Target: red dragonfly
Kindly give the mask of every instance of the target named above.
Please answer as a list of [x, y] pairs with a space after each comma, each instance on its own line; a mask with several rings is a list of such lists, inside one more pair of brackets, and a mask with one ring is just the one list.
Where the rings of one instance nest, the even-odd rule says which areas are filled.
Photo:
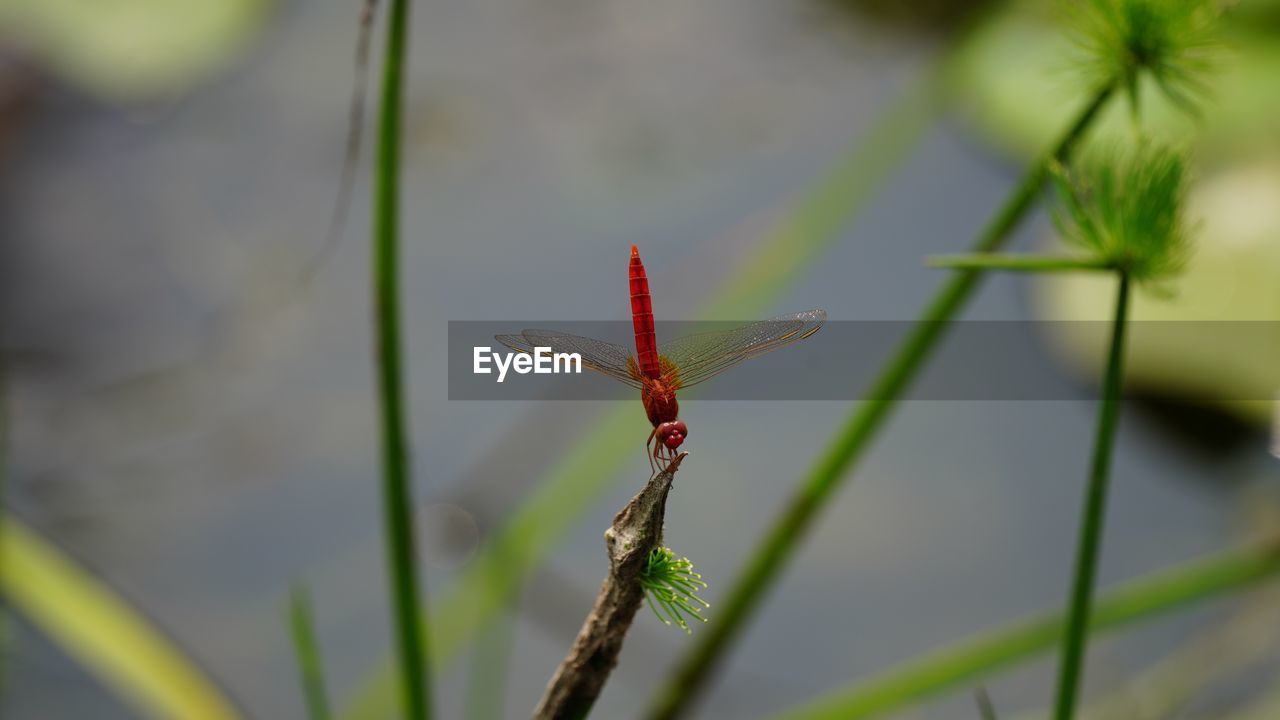
[[578, 353], [582, 359], [582, 365], [640, 390], [642, 403], [653, 429], [645, 443], [651, 466], [673, 460], [688, 434], [688, 427], [679, 418], [678, 391], [704, 381], [750, 358], [809, 337], [818, 331], [826, 319], [826, 311], [818, 309], [747, 324], [732, 329], [694, 334], [657, 345], [647, 276], [636, 246], [632, 244], [629, 267], [631, 306], [636, 349], [634, 354], [621, 345], [549, 330], [525, 330], [519, 335], [499, 335], [495, 339], [514, 350], [529, 354], [537, 347], [546, 347], [557, 353]]

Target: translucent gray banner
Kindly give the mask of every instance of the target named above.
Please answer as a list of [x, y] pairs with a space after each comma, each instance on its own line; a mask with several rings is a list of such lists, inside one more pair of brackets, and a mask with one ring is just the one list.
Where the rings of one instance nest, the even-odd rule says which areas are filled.
[[[1066, 354], [1102, 361], [1110, 326], [1108, 322], [1064, 321], [968, 321], [927, 329], [915, 322], [875, 321], [826, 322], [814, 336], [746, 360], [681, 393], [681, 397], [717, 400], [869, 400], [877, 374], [908, 335], [928, 329], [942, 331], [945, 340], [911, 387], [908, 400], [1071, 400], [1094, 395], [1094, 388], [1067, 370]], [[1155, 368], [1161, 392], [1208, 401], [1274, 400], [1280, 390], [1280, 322], [1246, 321], [1130, 322], [1128, 355], [1145, 369]], [[517, 364], [533, 361], [495, 358], [513, 352], [494, 337], [536, 328], [606, 341], [634, 354], [631, 322], [457, 321], [449, 323], [449, 400], [613, 400], [637, 397], [635, 388], [584, 367], [580, 374], [517, 372]], [[743, 325], [730, 322], [671, 322], [657, 324], [658, 347], [669, 340], [695, 334], [719, 332]], [[476, 373], [477, 348], [489, 348], [480, 352], [486, 373]], [[500, 383], [499, 362], [509, 363]], [[541, 365], [550, 370], [550, 356]]]

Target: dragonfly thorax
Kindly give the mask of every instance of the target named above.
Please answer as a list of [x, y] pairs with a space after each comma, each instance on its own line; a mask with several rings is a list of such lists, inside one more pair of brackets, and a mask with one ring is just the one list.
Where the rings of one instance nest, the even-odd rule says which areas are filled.
[[642, 399], [648, 418], [655, 429], [654, 434], [659, 443], [669, 449], [674, 450], [680, 446], [688, 434], [687, 425], [678, 419], [679, 409], [675, 388], [661, 379], [654, 379], [646, 382], [642, 389]]
[[666, 422], [677, 421], [679, 413], [679, 407], [674, 387], [661, 379], [653, 379], [645, 382], [641, 392], [641, 397], [648, 419], [655, 428]]

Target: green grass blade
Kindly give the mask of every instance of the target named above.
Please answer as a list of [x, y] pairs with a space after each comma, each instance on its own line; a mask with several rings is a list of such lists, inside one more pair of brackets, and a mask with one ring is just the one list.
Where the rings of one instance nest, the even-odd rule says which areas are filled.
[[[1064, 635], [1065, 615], [1052, 613], [1017, 621], [916, 658], [848, 688], [777, 715], [774, 720], [856, 720], [881, 717], [1028, 660], [1057, 646]], [[1273, 541], [1203, 558], [1130, 581], [1100, 596], [1089, 624], [1094, 633], [1146, 620], [1256, 584], [1280, 574], [1280, 545]]]
[[[495, 612], [499, 611], [588, 508], [592, 507], [633, 454], [636, 446], [637, 412], [631, 402], [610, 407], [571, 451], [546, 473], [535, 492], [486, 545], [432, 613], [432, 661], [441, 666], [453, 660]], [[702, 317], [743, 317], [762, 312], [831, 244], [937, 119], [940, 68], [924, 76], [877, 119], [873, 128], [855, 143], [831, 173], [806, 192], [781, 222], [768, 233], [724, 286], [718, 289], [699, 313]], [[396, 681], [391, 664], [385, 663], [356, 692], [340, 716], [350, 719], [385, 718], [391, 713]]]
[[409, 0], [392, 0], [389, 12], [378, 131], [374, 189], [373, 268], [377, 378], [381, 427], [383, 519], [394, 623], [393, 632], [398, 650], [402, 711], [412, 720], [425, 720], [431, 716], [428, 627], [422, 621], [422, 597], [415, 553], [412, 490], [409, 456], [407, 394], [403, 379], [399, 287], [399, 214], [402, 100], [407, 37]]
[[[717, 621], [700, 638], [658, 693], [645, 717], [666, 720], [682, 716], [711, 673], [806, 534], [820, 510], [869, 445], [905, 390], [942, 338], [950, 322], [977, 287], [982, 273], [966, 270], [953, 276], [943, 287], [873, 385], [866, 402], [860, 404], [799, 487], [747, 563], [746, 568], [717, 612]], [[974, 252], [992, 252], [1002, 245], [1039, 196], [1050, 163], [1065, 161], [1112, 93], [1108, 88], [1093, 98], [1069, 127], [1055, 148], [1041, 161], [1035, 163], [975, 243]]]
[[309, 594], [305, 587], [297, 586], [292, 590], [289, 608], [289, 623], [309, 720], [329, 720], [331, 713], [326, 688], [323, 663], [314, 629], [313, 616]]
[[1104, 393], [1100, 407], [1097, 433], [1085, 501], [1081, 514], [1081, 528], [1069, 608], [1067, 631], [1064, 637], [1054, 715], [1059, 720], [1069, 720], [1073, 717], [1082, 675], [1093, 593], [1100, 553], [1112, 458], [1120, 410], [1126, 333], [1131, 280], [1124, 272], [1118, 274], [1118, 291], [1110, 345], [1104, 381]]
[[0, 525], [0, 589], [14, 608], [119, 697], [147, 717], [175, 720], [222, 720], [240, 717], [232, 703], [178, 648], [105, 585], [88, 574], [73, 561], [12, 515], [6, 515]]

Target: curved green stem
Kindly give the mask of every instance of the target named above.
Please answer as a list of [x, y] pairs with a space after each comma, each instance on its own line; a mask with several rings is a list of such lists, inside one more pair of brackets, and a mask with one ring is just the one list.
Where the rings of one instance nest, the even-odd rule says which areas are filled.
[[1114, 271], [1115, 267], [1109, 262], [1087, 258], [1077, 258], [1042, 256], [983, 253], [934, 256], [926, 258], [926, 264], [931, 267], [961, 270], [995, 270], [1032, 273], [1074, 271]]
[[[709, 678], [710, 674], [803, 538], [820, 510], [856, 461], [860, 458], [900, 397], [944, 335], [947, 325], [975, 290], [982, 276], [978, 270], [958, 273], [945, 284], [867, 394], [870, 399], [858, 407], [770, 529], [727, 598], [718, 609], [716, 618], [658, 693], [645, 718], [667, 720], [681, 716]], [[1051, 162], [1064, 162], [1111, 95], [1110, 87], [1099, 92], [1076, 118], [1054, 150], [1043, 160], [1035, 163], [975, 243], [975, 252], [991, 252], [1002, 246], [1038, 196]]]
[[381, 425], [384, 526], [394, 619], [394, 633], [398, 646], [404, 711], [411, 720], [422, 720], [431, 716], [426, 629], [420, 618], [420, 592], [414, 548], [407, 423], [401, 353], [399, 298], [399, 251], [398, 224], [399, 172], [403, 77], [407, 42], [408, 0], [392, 0], [383, 73], [374, 198], [374, 278], [377, 375]]
[[1124, 348], [1131, 281], [1127, 273], [1120, 272], [1110, 348], [1104, 379], [1104, 393], [1101, 405], [1089, 481], [1081, 517], [1081, 525], [1070, 604], [1067, 631], [1064, 637], [1055, 708], [1055, 719], [1070, 720], [1073, 716], [1078, 694], [1088, 631], [1092, 597], [1100, 551], [1111, 463], [1117, 429], [1123, 377]]

